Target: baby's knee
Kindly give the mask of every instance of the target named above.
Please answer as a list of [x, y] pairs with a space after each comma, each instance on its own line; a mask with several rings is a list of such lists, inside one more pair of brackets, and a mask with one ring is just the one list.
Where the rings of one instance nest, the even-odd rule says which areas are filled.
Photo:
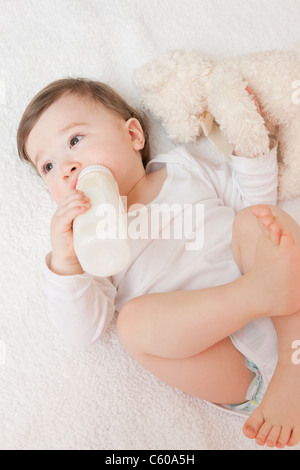
[[127, 302], [122, 308], [118, 316], [117, 323], [117, 332], [119, 340], [122, 345], [128, 352], [132, 353], [132, 350], [135, 349], [135, 345], [137, 337], [136, 333], [136, 316], [140, 310], [139, 303], [138, 299], [134, 298]]

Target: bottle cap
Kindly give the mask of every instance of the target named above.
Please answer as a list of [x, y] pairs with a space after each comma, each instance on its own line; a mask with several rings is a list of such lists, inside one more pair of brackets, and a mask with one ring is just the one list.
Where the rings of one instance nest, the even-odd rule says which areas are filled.
[[113, 175], [111, 171], [106, 167], [101, 165], [91, 165], [89, 166], [88, 166], [81, 171], [79, 175], [78, 180], [84, 175], [90, 172], [99, 170], [108, 174], [112, 176], [113, 178]]

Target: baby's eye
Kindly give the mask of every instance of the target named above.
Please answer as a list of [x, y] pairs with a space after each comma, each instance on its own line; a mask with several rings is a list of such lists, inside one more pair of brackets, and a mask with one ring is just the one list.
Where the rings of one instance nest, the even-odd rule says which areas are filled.
[[45, 164], [42, 168], [42, 173], [45, 174], [49, 173], [53, 167], [53, 163], [49, 163]]
[[70, 147], [73, 147], [74, 146], [81, 140], [82, 136], [78, 135], [75, 136], [70, 139]]

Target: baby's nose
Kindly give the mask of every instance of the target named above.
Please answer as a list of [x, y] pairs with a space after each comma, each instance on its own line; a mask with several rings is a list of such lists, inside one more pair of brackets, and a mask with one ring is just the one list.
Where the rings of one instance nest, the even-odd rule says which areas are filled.
[[65, 180], [69, 178], [75, 172], [79, 169], [79, 164], [75, 164], [74, 163], [66, 165], [65, 165], [62, 170], [63, 176]]

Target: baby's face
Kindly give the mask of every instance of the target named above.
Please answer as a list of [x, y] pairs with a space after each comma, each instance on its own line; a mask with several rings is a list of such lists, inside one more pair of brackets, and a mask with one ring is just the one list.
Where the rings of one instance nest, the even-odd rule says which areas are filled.
[[127, 196], [136, 183], [144, 176], [145, 172], [142, 163], [140, 152], [144, 145], [144, 138], [142, 129], [138, 121], [134, 119], [126, 121], [106, 108], [100, 103], [74, 95], [64, 95], [43, 113], [31, 131], [27, 140], [26, 149], [29, 156], [43, 178], [54, 200], [59, 205], [70, 192], [75, 189], [79, 173], [84, 168], [93, 164], [103, 165], [110, 169], [116, 180], [121, 195]]

